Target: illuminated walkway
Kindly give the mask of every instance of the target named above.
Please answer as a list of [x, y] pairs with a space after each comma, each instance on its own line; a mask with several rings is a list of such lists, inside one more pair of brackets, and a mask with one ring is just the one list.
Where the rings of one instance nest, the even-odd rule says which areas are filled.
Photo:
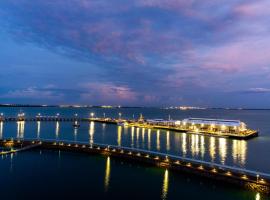
[[[151, 151], [141, 149], [117, 146], [111, 145], [94, 143], [90, 144], [85, 142], [81, 142], [65, 140], [32, 139], [4, 139], [0, 141], [0, 146], [6, 146], [8, 145], [16, 148], [20, 147], [20, 150], [26, 150], [34, 147], [48, 149], [52, 149], [72, 151], [78, 152], [93, 153], [107, 155], [124, 159], [134, 160], [157, 166], [180, 171], [218, 180], [250, 189], [269, 194], [270, 188], [270, 174], [229, 166], [198, 160]], [[11, 153], [15, 153], [18, 151], [10, 152]]]

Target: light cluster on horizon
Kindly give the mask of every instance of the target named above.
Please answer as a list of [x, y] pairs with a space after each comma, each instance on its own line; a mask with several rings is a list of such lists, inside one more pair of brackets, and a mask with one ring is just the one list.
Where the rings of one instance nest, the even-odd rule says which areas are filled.
[[270, 97], [270, 29], [268, 21], [270, 17], [270, 2], [266, 0], [223, 0], [219, 1], [149, 0], [69, 0], [65, 1], [57, 0], [53, 1], [31, 0], [5, 0], [0, 3], [0, 37], [4, 48], [0, 49], [1, 72], [0, 103], [84, 104], [143, 105], [186, 105], [207, 107], [222, 106], [269, 107]]

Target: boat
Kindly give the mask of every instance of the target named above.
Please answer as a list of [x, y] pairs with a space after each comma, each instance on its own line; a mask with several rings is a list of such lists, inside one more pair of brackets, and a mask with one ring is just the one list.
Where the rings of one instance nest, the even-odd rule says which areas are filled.
[[120, 121], [116, 123], [118, 124], [116, 125], [121, 126], [128, 126], [128, 123], [124, 121]]

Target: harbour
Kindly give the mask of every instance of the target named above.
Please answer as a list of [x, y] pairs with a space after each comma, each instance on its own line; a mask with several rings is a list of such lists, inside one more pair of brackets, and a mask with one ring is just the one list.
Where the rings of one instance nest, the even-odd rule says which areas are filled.
[[203, 118], [189, 118], [181, 120], [148, 119], [144, 119], [141, 113], [138, 119], [121, 119], [121, 113], [119, 113], [119, 118], [94, 117], [94, 113], [91, 113], [89, 118], [82, 118], [77, 115], [79, 114], [74, 114], [74, 117], [63, 117], [58, 114], [54, 116], [43, 116], [39, 113], [36, 117], [28, 118], [30, 117], [25, 117], [25, 113], [20, 113], [15, 117], [6, 117], [0, 114], [0, 122], [25, 121], [50, 121], [69, 122], [73, 122], [73, 126], [79, 128], [79, 122], [91, 122], [91, 121], [95, 122], [111, 124], [116, 124], [122, 126], [136, 127], [150, 129], [160, 129], [173, 131], [180, 132], [185, 132], [189, 134], [197, 134], [213, 136], [218, 137], [226, 137], [238, 139], [249, 139], [258, 136], [259, 132], [258, 130], [254, 130], [248, 129], [246, 124], [238, 120], [211, 119]]
[[[101, 109], [82, 110], [78, 109], [57, 109], [53, 108], [46, 116], [52, 116], [50, 117], [37, 119], [37, 111], [47, 113], [47, 109], [41, 110], [24, 110], [25, 115], [23, 119], [18, 120], [19, 109], [14, 110], [5, 116], [16, 116], [0, 122], [0, 136], [3, 147], [4, 141], [14, 141], [14, 146], [13, 150], [17, 150], [25, 146], [31, 145], [33, 141], [37, 146], [32, 149], [27, 149], [20, 152], [3, 152], [3, 156], [19, 156], [29, 152], [51, 150], [57, 152], [75, 152], [80, 157], [86, 154], [108, 157], [112, 160], [116, 159], [128, 163], [139, 163], [170, 171], [167, 173], [173, 173], [188, 176], [193, 176], [206, 181], [212, 180], [216, 183], [222, 183], [230, 185], [244, 191], [254, 191], [261, 195], [268, 195], [266, 187], [258, 187], [256, 184], [258, 175], [258, 183], [262, 179], [268, 183], [268, 174], [267, 159], [254, 158], [250, 157], [254, 149], [252, 145], [265, 140], [266, 130], [261, 125], [260, 136], [247, 140], [242, 140], [226, 137], [216, 137], [212, 135], [180, 132], [164, 129], [158, 129], [136, 126], [127, 126], [119, 124], [119, 112], [123, 113], [122, 118], [132, 118], [133, 112], [128, 109], [114, 110], [110, 111], [106, 110], [106, 118], [116, 119], [113, 121], [111, 120], [106, 123], [100, 118], [94, 117], [101, 114], [105, 111]], [[147, 110], [138, 110], [136, 115], [139, 117], [141, 111], [144, 111], [149, 118], [157, 119], [148, 115]], [[171, 111], [167, 111], [174, 119], [179, 118], [185, 118], [185, 116], [175, 116]], [[239, 117], [245, 121], [253, 127], [251, 119]], [[261, 157], [266, 155], [267, 150], [260, 151]], [[76, 121], [80, 126], [74, 126]], [[55, 113], [60, 112], [57, 118]], [[165, 162], [167, 157], [170, 163]], [[220, 173], [216, 174], [214, 168]], [[91, 113], [96, 113], [92, 118]], [[266, 111], [260, 111], [262, 115]], [[109, 152], [105, 149], [109, 146]], [[147, 153], [151, 159], [147, 159]], [[178, 161], [182, 164], [177, 166]], [[263, 148], [268, 148], [264, 144]], [[233, 169], [237, 169], [236, 174]], [[167, 112], [163, 115], [168, 116]], [[187, 114], [177, 111], [181, 114]], [[74, 113], [80, 113], [75, 116]], [[153, 159], [158, 156], [159, 159]], [[94, 148], [90, 148], [91, 144]], [[125, 153], [121, 153], [122, 149]], [[249, 180], [252, 182], [245, 182]]]
[[[250, 170], [233, 167], [224, 165], [220, 165], [213, 163], [171, 155], [150, 151], [140, 149], [117, 146], [106, 144], [90, 144], [81, 142], [52, 140], [20, 139], [6, 139], [4, 140], [0, 140], [0, 146], [8, 146], [21, 149], [21, 151], [28, 150], [32, 148], [43, 148], [50, 149], [71, 151], [89, 153], [95, 153], [124, 159], [133, 160], [165, 168], [198, 175], [200, 176], [230, 183], [237, 186], [240, 186], [247, 189], [252, 190], [265, 194], [270, 194], [270, 174], [263, 173]], [[11, 151], [13, 154], [19, 151]]]

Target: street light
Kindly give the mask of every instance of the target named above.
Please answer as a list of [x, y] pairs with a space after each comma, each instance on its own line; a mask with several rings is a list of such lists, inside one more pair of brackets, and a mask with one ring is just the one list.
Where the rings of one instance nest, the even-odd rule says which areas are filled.
[[94, 117], [94, 113], [92, 112], [90, 114], [92, 119]]
[[117, 114], [119, 115], [119, 119], [121, 119], [122, 113]]

